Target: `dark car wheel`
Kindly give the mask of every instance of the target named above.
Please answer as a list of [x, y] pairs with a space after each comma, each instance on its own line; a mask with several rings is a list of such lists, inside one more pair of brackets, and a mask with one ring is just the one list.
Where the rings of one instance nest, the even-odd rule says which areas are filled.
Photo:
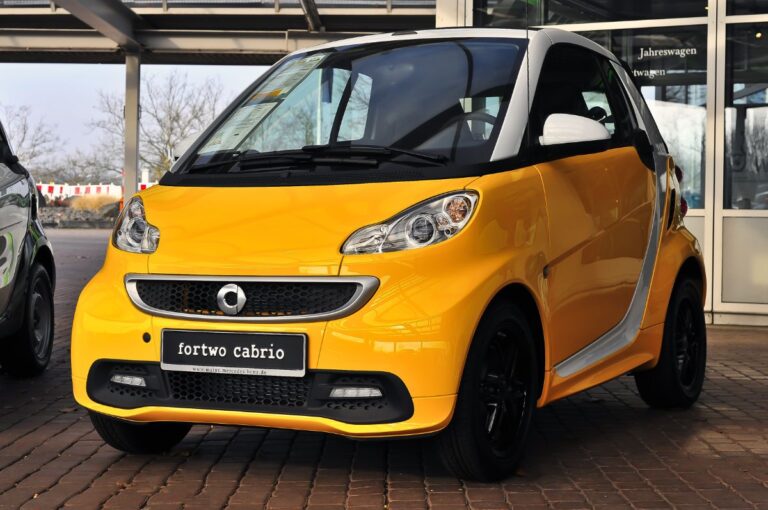
[[127, 453], [140, 454], [154, 454], [166, 452], [178, 444], [187, 434], [191, 428], [191, 424], [179, 423], [134, 423], [96, 413], [90, 412], [90, 418], [97, 432], [105, 442], [114, 448]]
[[435, 440], [437, 451], [447, 468], [460, 478], [484, 481], [498, 480], [512, 474], [522, 458], [537, 399], [538, 367], [533, 333], [523, 312], [513, 304], [500, 302], [493, 305], [486, 313], [478, 328], [467, 358], [452, 422]]
[[21, 327], [18, 331], [5, 341], [0, 354], [3, 367], [9, 374], [19, 377], [26, 377], [38, 375], [44, 371], [50, 361], [53, 344], [54, 322], [54, 309], [53, 296], [50, 278], [44, 267], [39, 264], [34, 264], [29, 275], [24, 312], [24, 319]]
[[665, 408], [686, 408], [695, 403], [701, 392], [704, 380], [706, 363], [706, 331], [701, 292], [697, 283], [689, 279], [683, 279], [676, 285], [670, 301], [666, 318], [660, 355], [657, 365], [653, 369], [635, 374], [636, 385], [643, 400], [652, 407]]

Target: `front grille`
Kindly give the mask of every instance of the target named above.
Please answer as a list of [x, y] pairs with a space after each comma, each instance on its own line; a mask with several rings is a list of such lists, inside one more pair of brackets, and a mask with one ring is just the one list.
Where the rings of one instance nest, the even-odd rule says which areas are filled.
[[151, 279], [143, 280], [135, 280], [137, 293], [142, 302], [150, 308], [169, 313], [228, 317], [218, 308], [217, 295], [222, 286], [228, 283], [234, 283], [242, 288], [246, 298], [244, 308], [235, 316], [245, 318], [265, 318], [315, 315], [331, 313], [344, 307], [352, 300], [361, 284], [354, 282], [337, 282], [319, 283], [312, 282], [232, 281], [156, 280]]
[[279, 377], [268, 377], [245, 375], [227, 375], [203, 373], [177, 372], [167, 372], [170, 394], [172, 398], [178, 401], [207, 403], [206, 404], [283, 407], [295, 408], [305, 406], [309, 395], [310, 385], [308, 378]]

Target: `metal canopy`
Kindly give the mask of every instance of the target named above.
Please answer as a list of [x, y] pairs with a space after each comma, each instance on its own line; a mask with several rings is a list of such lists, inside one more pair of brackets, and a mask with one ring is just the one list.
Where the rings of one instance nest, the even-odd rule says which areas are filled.
[[0, 62], [125, 63], [125, 130], [123, 184], [126, 198], [137, 190], [139, 170], [139, 132], [141, 85], [141, 66], [145, 63], [186, 64], [271, 64], [295, 50], [366, 33], [435, 27], [435, 2], [446, 4], [441, 7], [453, 12], [456, 0], [265, 0], [229, 2], [213, 1], [196, 7], [183, 0], [144, 0], [140, 2], [111, 0], [0, 0]]
[[123, 63], [125, 54], [142, 52], [142, 63], [193, 64], [271, 64], [293, 50], [357, 35], [380, 32], [433, 28], [435, 24], [436, 0], [277, 0], [195, 3], [170, 0], [133, 2], [114, 0], [62, 0], [50, 3], [46, 0], [0, 0], [0, 62], [48, 62]]
[[135, 37], [135, 27], [141, 23], [140, 17], [118, 0], [57, 0], [57, 5], [67, 10], [74, 16], [106, 37], [128, 52], [135, 53], [140, 51], [141, 45]]

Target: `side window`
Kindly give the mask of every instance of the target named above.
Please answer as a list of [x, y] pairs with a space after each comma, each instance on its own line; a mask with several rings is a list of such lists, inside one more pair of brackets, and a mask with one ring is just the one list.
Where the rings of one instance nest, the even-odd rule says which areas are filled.
[[5, 185], [17, 179], [18, 179], [18, 174], [14, 173], [4, 162], [5, 158], [11, 154], [11, 151], [9, 146], [3, 138], [2, 130], [0, 128], [0, 190]]
[[0, 162], [0, 196], [2, 196], [2, 187], [18, 179], [19, 175], [14, 172], [4, 163]]
[[[606, 83], [605, 72], [601, 67], [601, 61], [597, 55], [588, 50], [576, 46], [564, 45], [556, 45], [549, 50], [545, 59], [535, 94], [529, 126], [532, 141], [536, 141], [541, 136], [546, 119], [552, 114], [561, 113], [582, 116], [599, 122], [605, 126], [615, 144], [622, 144], [630, 138], [626, 124], [628, 120], [626, 108], [622, 110]], [[618, 83], [618, 78], [614, 77], [614, 82]]]
[[608, 59], [598, 55], [598, 59], [602, 68], [607, 86], [608, 98], [612, 105], [614, 130], [618, 132], [620, 140], [625, 141], [630, 141], [637, 124], [631, 109], [627, 93], [615, 68]]

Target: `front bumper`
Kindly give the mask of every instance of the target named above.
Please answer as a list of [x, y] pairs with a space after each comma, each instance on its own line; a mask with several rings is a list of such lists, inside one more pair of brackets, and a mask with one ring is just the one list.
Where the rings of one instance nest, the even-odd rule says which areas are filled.
[[[379, 254], [376, 268], [367, 257], [356, 257], [355, 264], [343, 264], [339, 276], [375, 275], [382, 284], [368, 303], [350, 315], [323, 322], [283, 323], [216, 322], [149, 315], [132, 304], [123, 282], [125, 274], [147, 273], [146, 258], [116, 253], [110, 249], [104, 266], [84, 289], [79, 299], [72, 330], [72, 372], [75, 398], [81, 405], [96, 412], [134, 421], [175, 421], [286, 428], [327, 432], [358, 437], [376, 437], [422, 435], [440, 431], [450, 422], [467, 351], [478, 320], [489, 301], [503, 283], [492, 260], [475, 258], [475, 263], [448, 274], [440, 269], [440, 251], [427, 248], [417, 254]], [[147, 367], [157, 366], [160, 356], [162, 331], [168, 329], [304, 334], [308, 338], [306, 368], [311, 377], [337, 373], [358, 375], [366, 373], [389, 374], [403, 385], [403, 393], [410, 402], [411, 411], [384, 416], [369, 412], [365, 419], [318, 411], [327, 401], [317, 400], [298, 411], [277, 408], [235, 407], [157, 398], [120, 405], [115, 401], [99, 397], [89, 386], [89, 377], [98, 365], [106, 360], [141, 363]], [[167, 385], [167, 373], [160, 376]]]

